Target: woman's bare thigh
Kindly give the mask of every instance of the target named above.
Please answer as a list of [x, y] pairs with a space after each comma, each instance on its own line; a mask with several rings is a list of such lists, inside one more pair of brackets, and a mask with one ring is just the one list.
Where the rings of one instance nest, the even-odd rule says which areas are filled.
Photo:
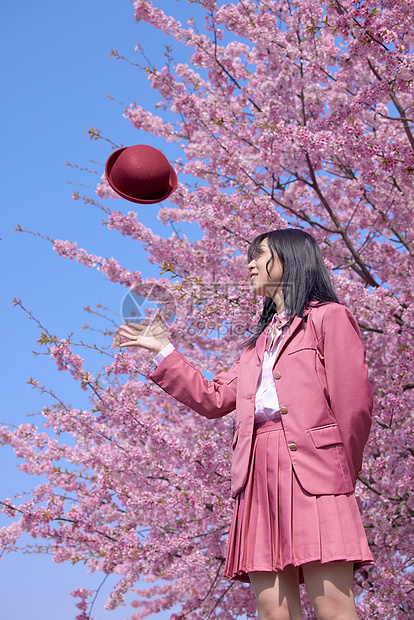
[[324, 564], [317, 562], [311, 562], [302, 566], [304, 579], [309, 599], [317, 615], [320, 620], [336, 620], [346, 618], [346, 620], [358, 620], [358, 616], [356, 611], [353, 587], [353, 562], [332, 562]]
[[250, 581], [257, 600], [258, 612], [258, 620], [302, 620], [300, 596], [299, 591], [299, 570], [292, 566], [288, 566], [282, 571], [274, 572], [256, 571], [249, 573]]

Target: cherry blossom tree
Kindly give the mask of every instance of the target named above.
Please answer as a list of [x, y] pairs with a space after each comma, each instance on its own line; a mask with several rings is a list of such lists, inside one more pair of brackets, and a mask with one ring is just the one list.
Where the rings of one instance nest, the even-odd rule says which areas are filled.
[[[135, 18], [168, 35], [176, 48], [187, 47], [189, 64], [176, 62], [170, 50], [165, 66], [156, 67], [139, 55], [142, 70], [161, 98], [154, 112], [132, 103], [125, 114], [135, 128], [155, 135], [176, 149], [175, 168], [181, 181], [168, 206], [161, 205], [157, 217], [177, 230], [166, 239], [153, 233], [125, 203], [113, 210], [107, 206], [116, 197], [103, 176], [97, 188], [108, 228], [143, 245], [151, 262], [160, 266], [160, 278], [149, 279], [140, 271], [130, 272], [112, 258], [98, 257], [69, 241], [53, 240], [53, 247], [60, 255], [101, 271], [108, 279], [162, 306], [171, 339], [200, 370], [207, 373], [224, 369], [236, 359], [261, 310], [249, 293], [246, 266], [248, 241], [263, 231], [291, 226], [307, 229], [319, 242], [339, 296], [354, 312], [363, 334], [375, 396], [373, 429], [356, 491], [376, 566], [355, 574], [360, 617], [408, 619], [414, 616], [413, 447], [414, 209], [413, 0], [242, 0], [231, 3], [212, 0], [189, 0], [196, 18], [184, 25], [148, 0], [135, 0]], [[12, 521], [0, 531], [3, 548], [13, 549], [24, 532], [44, 542], [37, 548], [53, 554], [54, 562], [85, 562], [90, 570], [120, 577], [106, 605], [109, 610], [123, 603], [126, 593], [135, 592], [133, 620], [176, 606], [175, 619], [255, 617], [255, 604], [249, 587], [221, 578], [232, 507], [229, 485], [233, 416], [213, 422], [203, 419], [172, 400], [147, 378], [152, 362], [146, 353], [119, 352], [115, 318], [105, 353], [109, 364], [98, 372], [88, 371], [74, 340], [61, 340], [42, 327], [41, 341], [60, 370], [66, 370], [90, 396], [90, 410], [79, 410], [57, 399], [42, 411], [44, 429], [30, 424], [1, 429], [2, 444], [13, 446], [23, 472], [43, 477], [28, 499], [4, 498], [0, 505]], [[91, 618], [92, 591], [77, 590], [79, 619]], [[178, 230], [180, 221], [198, 224], [202, 237], [194, 242]], [[139, 578], [154, 584], [144, 590], [136, 589]], [[314, 618], [304, 596], [304, 607], [307, 618]], [[48, 390], [33, 379], [33, 387]]]

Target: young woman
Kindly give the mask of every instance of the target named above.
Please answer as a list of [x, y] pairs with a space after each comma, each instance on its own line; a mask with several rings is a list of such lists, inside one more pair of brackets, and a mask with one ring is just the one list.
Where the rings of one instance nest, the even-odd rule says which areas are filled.
[[221, 417], [236, 409], [237, 423], [233, 444], [232, 491], [235, 503], [224, 573], [226, 577], [251, 582], [257, 600], [259, 620], [298, 620], [302, 618], [298, 584], [303, 581], [319, 620], [357, 620], [353, 589], [353, 569], [373, 563], [353, 491], [371, 425], [372, 391], [368, 380], [364, 349], [357, 324], [351, 312], [338, 302], [316, 242], [311, 235], [298, 229], [285, 229], [262, 234], [252, 241], [248, 254], [253, 293], [264, 297], [264, 308], [255, 334], [249, 338], [238, 362], [209, 382], [172, 346], [165, 332], [159, 310], [151, 327], [130, 324], [119, 329], [125, 340], [120, 346], [140, 346], [154, 352], [157, 366], [150, 378], [178, 400], [207, 418]]

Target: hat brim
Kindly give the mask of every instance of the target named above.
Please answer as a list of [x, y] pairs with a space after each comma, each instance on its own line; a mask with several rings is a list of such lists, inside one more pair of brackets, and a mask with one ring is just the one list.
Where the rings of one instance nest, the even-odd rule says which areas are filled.
[[112, 189], [121, 197], [131, 202], [142, 204], [152, 204], [164, 201], [174, 192], [177, 187], [178, 182], [177, 175], [173, 167], [169, 164], [170, 173], [168, 190], [161, 196], [154, 199], [145, 199], [129, 195], [123, 192], [116, 186], [111, 178], [111, 171], [115, 162], [121, 153], [128, 147], [124, 147], [113, 152], [107, 160], [105, 168], [105, 174], [108, 182]]

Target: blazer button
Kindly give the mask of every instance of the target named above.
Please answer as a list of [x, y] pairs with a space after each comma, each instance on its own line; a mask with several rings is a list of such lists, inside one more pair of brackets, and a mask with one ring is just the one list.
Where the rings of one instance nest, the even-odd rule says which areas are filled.
[[280, 413], [283, 414], [287, 414], [288, 412], [288, 411], [287, 407], [283, 406], [281, 407], [280, 408]]
[[289, 445], [289, 449], [292, 451], [297, 451], [297, 445], [293, 443]]
[[277, 370], [274, 374], [274, 378], [277, 380], [281, 378], [281, 373], [278, 371]]

